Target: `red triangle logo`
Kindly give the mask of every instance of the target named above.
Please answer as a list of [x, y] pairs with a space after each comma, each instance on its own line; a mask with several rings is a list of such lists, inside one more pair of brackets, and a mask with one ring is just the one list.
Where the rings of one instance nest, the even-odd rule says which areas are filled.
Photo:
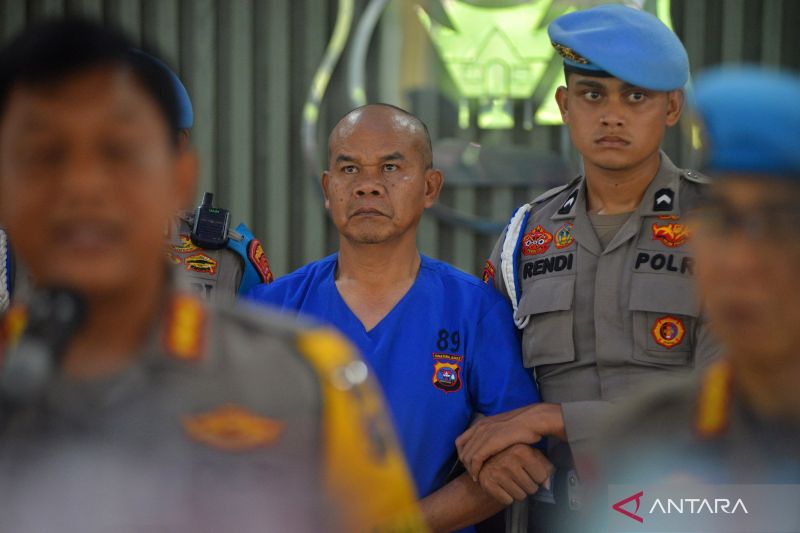
[[[636, 514], [640, 507], [640, 500], [644, 493], [643, 490], [639, 492], [619, 501], [612, 505], [612, 508], [616, 511], [643, 524], [644, 519]], [[622, 507], [632, 501], [635, 501], [635, 509], [632, 513]]]

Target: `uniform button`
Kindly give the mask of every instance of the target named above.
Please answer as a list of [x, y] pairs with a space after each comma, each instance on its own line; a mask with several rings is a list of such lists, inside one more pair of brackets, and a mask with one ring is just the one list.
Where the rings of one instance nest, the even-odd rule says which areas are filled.
[[570, 508], [575, 509], [579, 508], [579, 503], [577, 499], [573, 497], [574, 498], [570, 498], [569, 502]]

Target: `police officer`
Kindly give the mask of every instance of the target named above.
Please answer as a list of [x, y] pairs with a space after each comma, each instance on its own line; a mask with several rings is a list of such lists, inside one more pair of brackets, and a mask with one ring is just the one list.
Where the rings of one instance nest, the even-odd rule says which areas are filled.
[[[488, 457], [514, 443], [533, 442], [549, 435], [550, 458], [560, 470], [555, 480], [555, 507], [548, 503], [537, 504], [536, 516], [581, 508], [580, 461], [590, 454], [611, 402], [625, 402], [633, 392], [654, 382], [688, 373], [717, 354], [694, 294], [692, 257], [687, 248], [686, 213], [700, 201], [708, 180], [696, 172], [678, 169], [659, 148], [667, 127], [675, 125], [681, 115], [689, 67], [686, 52], [675, 34], [653, 15], [621, 5], [605, 5], [560, 16], [548, 27], [552, 44], [564, 60], [566, 86], [558, 88], [556, 98], [573, 143], [582, 156], [583, 173], [567, 185], [548, 191], [516, 212], [489, 259], [485, 275], [512, 302], [518, 327], [523, 331], [524, 362], [535, 374], [545, 403], [481, 421], [459, 438], [460, 457], [474, 476]], [[554, 522], [564, 524], [569, 512]], [[518, 527], [524, 530], [524, 514]]]
[[0, 466], [2, 472], [0, 530], [20, 532], [49, 531], [296, 531], [415, 530], [421, 528], [413, 490], [380, 399], [367, 369], [340, 337], [324, 330], [289, 325], [274, 316], [211, 307], [196, 296], [180, 291], [163, 255], [163, 223], [193, 194], [197, 165], [193, 151], [180, 149], [174, 131], [179, 112], [167, 76], [134, 53], [125, 38], [87, 22], [59, 21], [28, 29], [0, 53], [0, 218], [37, 288], [29, 304], [20, 302], [2, 318], [0, 356]]
[[[241, 222], [234, 230], [224, 226], [217, 237], [218, 243], [212, 244], [200, 239], [194, 230], [197, 214], [203, 213], [201, 206], [196, 212], [181, 210], [171, 226], [167, 239], [169, 243], [169, 258], [183, 273], [190, 287], [211, 302], [230, 303], [257, 284], [272, 282], [273, 276], [262, 245], [245, 224]], [[194, 122], [193, 107], [186, 88], [176, 74], [158, 59], [146, 54], [141, 54], [169, 75], [178, 98], [179, 111], [177, 135], [181, 149], [189, 149], [190, 131]]]
[[[243, 222], [234, 229], [224, 227], [217, 246], [213, 246], [197, 239], [193, 234], [196, 212], [180, 210], [170, 225], [167, 236], [169, 261], [176, 265], [187, 285], [207, 300], [216, 303], [230, 303], [257, 284], [272, 282], [273, 276], [263, 246]], [[24, 294], [29, 288], [28, 278], [24, 268], [15, 262], [5, 231], [0, 227], [0, 311], [5, 310], [16, 293]], [[161, 61], [151, 55], [138, 51], [141, 58], [160, 68], [168, 75], [177, 97], [178, 108], [177, 135], [179, 147], [184, 150], [189, 148], [190, 132], [194, 122], [193, 107], [186, 88], [174, 72]]]
[[[698, 78], [695, 95], [696, 112], [706, 134], [709, 173], [716, 178], [706, 205], [698, 211], [692, 226], [698, 288], [704, 298], [713, 328], [721, 342], [723, 357], [691, 381], [657, 390], [622, 411], [612, 443], [608, 476], [612, 482], [653, 482], [680, 475], [698, 482], [735, 484], [800, 484], [800, 396], [796, 393], [800, 377], [800, 358], [796, 349], [800, 338], [800, 279], [800, 239], [796, 236], [800, 215], [800, 76], [752, 67], [721, 67]], [[750, 530], [764, 530], [776, 524], [762, 524]], [[800, 528], [800, 517], [796, 514], [792, 530]]]

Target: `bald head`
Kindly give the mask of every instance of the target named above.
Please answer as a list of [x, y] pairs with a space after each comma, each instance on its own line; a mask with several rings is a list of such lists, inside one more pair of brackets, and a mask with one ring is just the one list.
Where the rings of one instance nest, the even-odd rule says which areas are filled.
[[398, 107], [388, 104], [379, 103], [365, 105], [352, 110], [341, 118], [330, 133], [328, 141], [329, 164], [333, 164], [337, 145], [351, 137], [356, 131], [370, 133], [378, 137], [391, 133], [405, 139], [410, 142], [420, 155], [426, 169], [432, 168], [432, 146], [430, 136], [426, 125], [416, 116]]

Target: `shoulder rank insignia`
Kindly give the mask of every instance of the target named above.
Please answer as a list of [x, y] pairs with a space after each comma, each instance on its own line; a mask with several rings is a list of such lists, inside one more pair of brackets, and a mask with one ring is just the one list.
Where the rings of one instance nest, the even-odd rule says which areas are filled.
[[673, 208], [674, 192], [668, 188], [662, 188], [655, 192], [654, 198], [653, 211], [659, 212], [660, 211], [671, 211]]
[[557, 213], [561, 215], [565, 215], [570, 213], [577, 199], [579, 189], [576, 188], [567, 198], [566, 200], [559, 209]]
[[673, 248], [681, 246], [689, 239], [690, 235], [688, 227], [684, 224], [677, 224], [671, 222], [663, 225], [659, 225], [655, 223], [652, 226], [653, 240], [658, 240], [667, 247]]
[[275, 442], [281, 435], [285, 428], [285, 422], [264, 417], [254, 414], [243, 408], [235, 405], [226, 405], [206, 413], [182, 417], [182, 424], [185, 431], [192, 439], [217, 449], [233, 452], [243, 452], [267, 446]]
[[216, 274], [218, 264], [216, 260], [203, 253], [188, 256], [184, 261], [185, 267], [187, 271], [212, 275]]
[[257, 272], [260, 278], [262, 283], [271, 283], [274, 279], [266, 256], [262, 244], [255, 238], [250, 241], [248, 245], [248, 258]]
[[198, 298], [185, 294], [177, 294], [173, 298], [167, 311], [163, 342], [168, 355], [184, 360], [194, 360], [199, 358], [203, 352], [206, 330], [206, 309], [203, 304]]
[[461, 373], [464, 356], [441, 353], [433, 353], [434, 363], [434, 373], [432, 379], [433, 386], [446, 393], [452, 392], [456, 392], [461, 389], [462, 385]]
[[522, 246], [522, 254], [528, 256], [541, 254], [547, 251], [553, 239], [552, 234], [546, 231], [541, 225], [538, 225], [523, 237]]
[[494, 280], [495, 274], [495, 268], [491, 261], [487, 259], [485, 266], [482, 273], [481, 279], [484, 283], [488, 283]]
[[652, 328], [651, 332], [657, 344], [670, 349], [682, 342], [685, 334], [685, 328], [683, 322], [678, 318], [671, 316], [665, 316], [658, 319]]

